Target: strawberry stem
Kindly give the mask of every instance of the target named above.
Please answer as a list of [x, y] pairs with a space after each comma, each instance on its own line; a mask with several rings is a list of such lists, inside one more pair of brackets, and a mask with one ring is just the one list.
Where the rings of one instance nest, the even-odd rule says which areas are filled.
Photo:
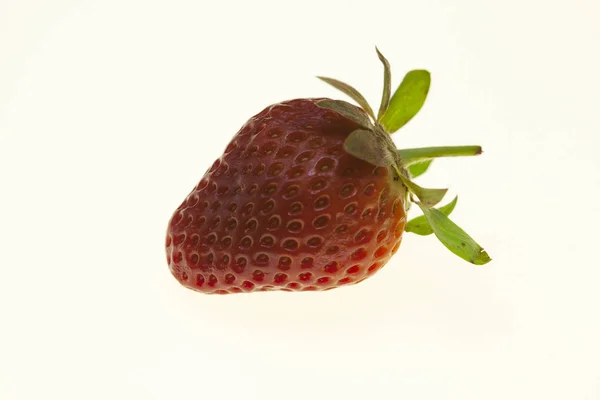
[[397, 150], [404, 164], [408, 165], [430, 159], [442, 157], [473, 156], [481, 154], [482, 150], [481, 146], [447, 146], [443, 147], [430, 147], [406, 149]]

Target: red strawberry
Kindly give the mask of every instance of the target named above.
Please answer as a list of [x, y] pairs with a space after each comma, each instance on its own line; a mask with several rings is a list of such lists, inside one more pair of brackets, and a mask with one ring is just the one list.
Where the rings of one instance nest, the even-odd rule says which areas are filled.
[[233, 138], [224, 152], [175, 212], [169, 223], [166, 244], [168, 262], [172, 273], [181, 284], [196, 291], [221, 294], [273, 290], [299, 291], [324, 290], [362, 281], [380, 269], [398, 249], [405, 229], [409, 195], [415, 197], [426, 216], [415, 220], [410, 230], [420, 234], [435, 233], [453, 252], [477, 264], [489, 261], [487, 254], [446, 217], [451, 210], [429, 208], [442, 198], [445, 190], [419, 188], [409, 177], [425, 171], [434, 156], [479, 153], [478, 147], [416, 149], [397, 151], [387, 132], [393, 132], [408, 121], [422, 106], [429, 84], [429, 74], [424, 71], [411, 71], [389, 101], [389, 64], [378, 52], [385, 67], [386, 77], [382, 107], [377, 120], [364, 98], [348, 85], [326, 78], [322, 79], [351, 95], [366, 111], [345, 102], [323, 99], [297, 99], [270, 106], [249, 120]]

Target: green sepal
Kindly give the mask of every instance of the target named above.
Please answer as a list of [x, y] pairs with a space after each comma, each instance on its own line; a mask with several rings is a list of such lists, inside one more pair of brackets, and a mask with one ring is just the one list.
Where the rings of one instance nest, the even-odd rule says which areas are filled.
[[347, 137], [344, 143], [344, 149], [350, 154], [362, 160], [374, 165], [382, 167], [387, 167], [393, 164], [395, 160], [395, 154], [389, 148], [387, 144], [376, 135], [373, 131], [367, 130], [355, 130]]
[[414, 117], [422, 107], [426, 99], [430, 85], [430, 73], [425, 70], [412, 70], [406, 74], [403, 80], [392, 97], [389, 106], [384, 114], [379, 120], [380, 124], [384, 127], [387, 132], [394, 133]]
[[367, 115], [355, 106], [350, 103], [340, 100], [322, 100], [316, 103], [316, 105], [321, 108], [332, 110], [347, 118], [356, 123], [363, 128], [372, 129], [373, 125]]
[[355, 89], [351, 86], [345, 83], [335, 79], [319, 76], [316, 77], [332, 86], [341, 91], [350, 97], [358, 103], [369, 116], [375, 120], [374, 112], [370, 106], [365, 98]]
[[433, 207], [441, 201], [445, 195], [448, 189], [430, 189], [421, 187], [413, 182], [408, 178], [401, 174], [399, 174], [400, 178], [409, 191], [413, 194], [419, 199], [421, 203], [428, 207]]
[[383, 89], [382, 98], [377, 118], [380, 120], [385, 112], [389, 107], [391, 92], [391, 68], [388, 60], [382, 54], [376, 46], [376, 51], [379, 58], [383, 65], [384, 69], [384, 82]]
[[463, 259], [476, 265], [483, 265], [491, 261], [490, 257], [484, 249], [478, 244], [463, 230], [440, 211], [434, 208], [429, 208], [417, 202], [424, 214], [438, 239], [452, 252]]
[[[405, 231], [417, 234], [422, 236], [426, 236], [431, 234], [434, 232], [426, 217], [423, 215], [410, 220], [405, 227]], [[451, 202], [437, 209], [441, 212], [446, 216], [450, 215], [454, 209], [457, 203], [458, 196], [456, 196]]]
[[422, 175], [423, 174], [428, 170], [430, 166], [433, 161], [433, 159], [429, 159], [424, 161], [415, 163], [408, 166], [407, 169], [412, 179]]

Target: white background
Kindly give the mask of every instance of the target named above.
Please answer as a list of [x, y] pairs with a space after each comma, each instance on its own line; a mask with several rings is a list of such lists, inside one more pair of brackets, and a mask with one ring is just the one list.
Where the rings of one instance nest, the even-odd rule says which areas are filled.
[[[600, 3], [596, 0], [412, 1], [145, 1], [141, 0], [49, 1], [0, 0], [0, 399], [7, 399], [458, 399], [600, 399], [600, 264], [597, 251], [600, 184]], [[170, 275], [163, 252], [167, 220], [240, 126], [265, 106], [285, 99], [322, 96], [345, 98], [313, 77], [319, 74], [352, 82], [377, 106], [380, 97], [381, 66], [374, 52], [375, 44], [391, 60], [395, 87], [408, 69], [427, 68], [432, 72], [432, 90], [423, 111], [394, 137], [398, 146], [482, 144], [486, 153], [479, 158], [436, 161], [422, 185], [448, 186], [461, 197], [453, 218], [487, 248], [494, 262], [475, 268], [452, 255], [433, 239], [407, 235], [400, 252], [379, 274], [357, 286], [321, 293], [272, 293], [213, 297], [182, 289]]]

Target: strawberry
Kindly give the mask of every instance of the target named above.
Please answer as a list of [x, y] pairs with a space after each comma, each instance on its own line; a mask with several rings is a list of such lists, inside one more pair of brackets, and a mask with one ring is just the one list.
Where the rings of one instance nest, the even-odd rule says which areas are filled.
[[[429, 72], [420, 70], [410, 71], [391, 98], [389, 62], [376, 50], [384, 66], [384, 86], [382, 102], [377, 119], [362, 95], [348, 85], [330, 78], [320, 78], [351, 96], [361, 107], [342, 101], [323, 98], [290, 100], [269, 106], [249, 120], [232, 139], [225, 150], [175, 212], [169, 222], [166, 243], [167, 258], [171, 272], [182, 285], [201, 292], [221, 294], [272, 290], [295, 291], [327, 290], [359, 282], [376, 273], [398, 250], [405, 230], [424, 235], [433, 233], [454, 253], [475, 264], [484, 264], [491, 260], [482, 248], [448, 218], [457, 200], [439, 209], [431, 208], [443, 198], [446, 189], [423, 189], [411, 180], [426, 171], [434, 157], [480, 154], [481, 147], [470, 146], [397, 150], [390, 136], [416, 114], [424, 102], [429, 86]], [[406, 224], [406, 215], [411, 202], [417, 204], [425, 214]]]

